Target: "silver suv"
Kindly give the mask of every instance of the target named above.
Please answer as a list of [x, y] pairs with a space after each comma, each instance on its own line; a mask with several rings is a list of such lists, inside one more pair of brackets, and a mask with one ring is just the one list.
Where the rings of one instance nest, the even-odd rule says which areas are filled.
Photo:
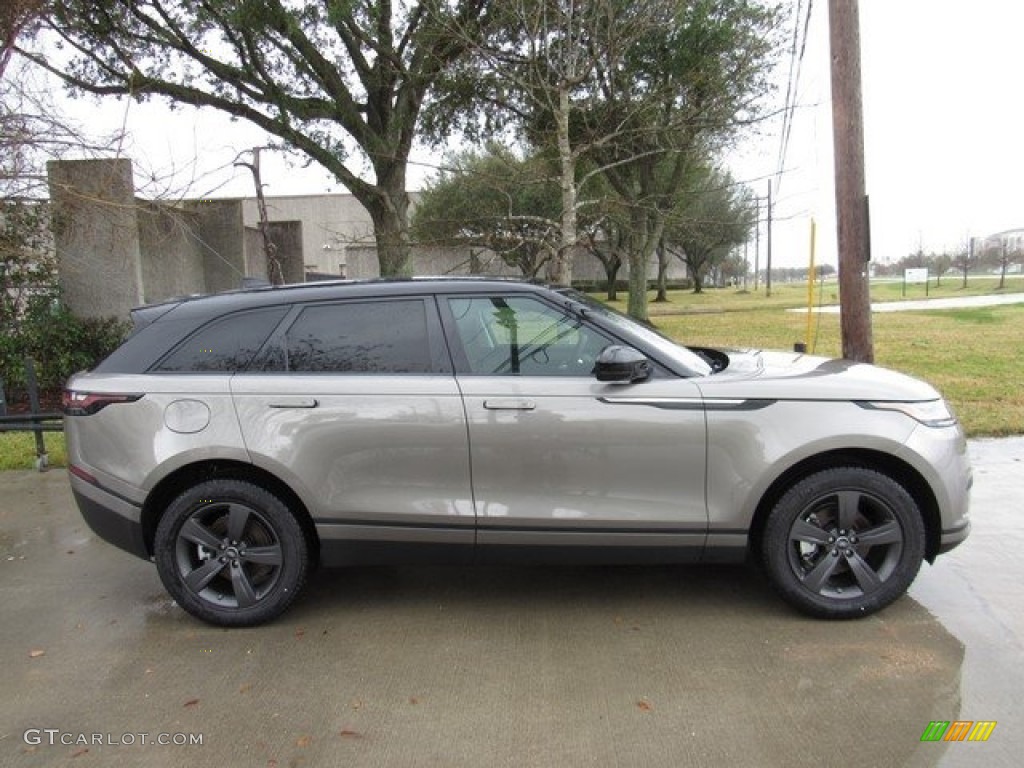
[[868, 615], [903, 595], [921, 566], [967, 538], [970, 474], [963, 431], [938, 393], [923, 382], [881, 368], [790, 353], [686, 348], [576, 292], [513, 281], [469, 279], [310, 283], [178, 300], [134, 310], [134, 334], [97, 368], [69, 380], [64, 402], [72, 490], [85, 520], [100, 537], [143, 558], [152, 558], [168, 591], [187, 612], [216, 625], [252, 625], [275, 618], [297, 597], [312, 567], [397, 562], [479, 562], [638, 563], [756, 561], [783, 597], [803, 612], [832, 619]]

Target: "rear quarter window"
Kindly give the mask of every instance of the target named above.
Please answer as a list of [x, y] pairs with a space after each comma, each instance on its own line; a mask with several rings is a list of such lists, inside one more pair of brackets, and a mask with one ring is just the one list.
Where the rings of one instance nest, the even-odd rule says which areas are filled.
[[206, 373], [237, 372], [245, 369], [287, 312], [287, 307], [275, 307], [267, 309], [239, 312], [217, 319], [205, 325], [182, 342], [152, 368], [152, 372]]

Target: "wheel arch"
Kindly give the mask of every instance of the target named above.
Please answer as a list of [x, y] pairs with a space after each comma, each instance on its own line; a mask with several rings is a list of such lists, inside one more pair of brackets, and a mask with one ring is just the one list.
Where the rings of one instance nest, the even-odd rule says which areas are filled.
[[305, 536], [311, 564], [314, 568], [319, 565], [320, 553], [320, 544], [311, 515], [299, 496], [285, 483], [268, 471], [248, 463], [231, 460], [204, 460], [180, 467], [162, 479], [148, 495], [142, 507], [141, 519], [144, 541], [150, 556], [154, 555], [154, 538], [160, 519], [172, 501], [187, 488], [204, 481], [215, 479], [232, 479], [246, 481], [263, 488], [281, 499], [298, 520]]
[[820, 471], [846, 466], [850, 466], [873, 470], [890, 477], [909, 492], [921, 512], [926, 534], [925, 559], [931, 564], [939, 552], [941, 536], [941, 519], [937, 500], [927, 481], [911, 464], [891, 454], [871, 449], [841, 449], [821, 453], [807, 458], [788, 468], [772, 483], [762, 496], [753, 515], [748, 536], [748, 556], [752, 562], [761, 562], [761, 548], [766, 523], [771, 511], [788, 489], [805, 478]]

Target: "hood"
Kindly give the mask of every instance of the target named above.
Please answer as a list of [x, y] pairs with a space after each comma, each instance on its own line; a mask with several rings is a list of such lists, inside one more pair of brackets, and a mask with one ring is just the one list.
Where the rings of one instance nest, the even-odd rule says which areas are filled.
[[921, 401], [939, 399], [940, 395], [931, 385], [907, 375], [877, 366], [796, 353], [755, 350], [728, 350], [729, 364], [724, 371], [697, 381], [705, 397], [734, 397], [787, 400], [862, 400]]

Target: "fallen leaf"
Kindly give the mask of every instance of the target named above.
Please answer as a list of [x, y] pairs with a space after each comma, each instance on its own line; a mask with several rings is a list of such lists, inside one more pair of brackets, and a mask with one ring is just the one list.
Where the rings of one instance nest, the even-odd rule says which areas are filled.
[[363, 705], [363, 701], [356, 699], [351, 702], [351, 708], [355, 710], [361, 709]]
[[636, 702], [637, 708], [644, 712], [652, 711], [653, 707], [648, 701], [642, 699]]
[[252, 684], [250, 683], [243, 683], [239, 688], [239, 693], [246, 693], [251, 690]]
[[31, 649], [29, 652], [29, 658], [38, 658], [44, 656], [46, 652], [42, 649]]
[[196, 698], [188, 701], [183, 705], [186, 708], [195, 707], [200, 703], [200, 699]]
[[72, 753], [71, 757], [76, 758], [84, 755], [89, 752], [89, 748], [82, 748]]
[[362, 738], [362, 734], [356, 731], [349, 729], [344, 729], [340, 731], [339, 736], [343, 738], [350, 738], [355, 739]]
[[76, 553], [75, 552], [74, 550], [68, 550], [67, 553], [68, 555], [72, 555]]
[[295, 635], [296, 639], [301, 639], [304, 637], [305, 631], [303, 628], [300, 628], [295, 631]]
[[311, 736], [307, 735], [301, 735], [296, 741], [296, 747], [305, 748], [309, 746], [311, 742]]
[[419, 701], [417, 697], [410, 697], [409, 700], [409, 704], [414, 705], [418, 705]]

